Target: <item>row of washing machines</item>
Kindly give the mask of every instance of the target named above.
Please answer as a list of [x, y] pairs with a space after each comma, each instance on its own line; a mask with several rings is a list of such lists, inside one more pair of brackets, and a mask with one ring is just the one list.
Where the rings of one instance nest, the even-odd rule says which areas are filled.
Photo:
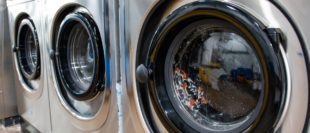
[[309, 78], [310, 25], [308, 17], [310, 2], [303, 0], [296, 1], [282, 0], [259, 0], [255, 1], [241, 0], [180, 0], [174, 1], [154, 0], [7, 0], [9, 27], [10, 43], [10, 49], [3, 50], [13, 56], [7, 60], [12, 61], [13, 67], [5, 69], [9, 76], [14, 76], [18, 113], [28, 122], [43, 133], [84, 132], [299, 132], [308, 132]]

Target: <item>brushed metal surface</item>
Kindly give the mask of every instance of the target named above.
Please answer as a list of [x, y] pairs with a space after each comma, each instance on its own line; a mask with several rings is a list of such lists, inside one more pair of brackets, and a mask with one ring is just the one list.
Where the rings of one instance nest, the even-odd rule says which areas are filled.
[[[305, 61], [303, 52], [297, 36], [293, 28], [289, 22], [279, 9], [266, 0], [251, 1], [245, 0], [220, 0], [232, 4], [246, 11], [255, 17], [267, 27], [274, 28], [280, 28], [283, 32], [287, 40], [286, 41], [287, 49], [283, 55], [285, 55], [289, 72], [287, 75], [291, 78], [290, 83], [291, 93], [285, 98], [290, 99], [286, 103], [285, 109], [279, 119], [280, 119], [279, 124], [274, 126], [278, 128], [277, 130], [284, 132], [302, 132], [306, 117], [308, 102], [308, 80]], [[141, 113], [137, 92], [139, 90], [136, 86], [136, 79], [135, 75], [137, 46], [140, 32], [146, 17], [157, 1], [153, 0], [141, 1], [143, 0], [134, 0], [130, 1], [126, 1], [125, 11], [124, 13], [126, 17], [123, 20], [125, 24], [124, 28], [125, 34], [125, 38], [124, 43], [121, 43], [121, 62], [125, 64], [121, 65], [123, 95], [123, 110], [130, 110], [130, 112], [124, 114], [124, 131], [128, 130], [135, 127], [133, 132], [150, 132]], [[299, 2], [286, 0], [283, 3], [287, 2], [286, 8], [290, 8], [287, 10], [292, 13], [295, 17], [293, 17], [299, 24], [303, 30], [304, 37], [309, 36], [309, 25], [305, 14], [309, 12], [307, 6], [309, 2], [305, 2], [305, 0], [300, 0]], [[174, 10], [183, 5], [192, 1], [183, 0], [179, 0], [173, 2], [167, 9], [163, 18], [164, 18], [173, 13]], [[163, 126], [159, 126], [161, 132], [166, 132]], [[309, 37], [306, 45], [309, 45]], [[157, 121], [159, 120], [154, 116]]]
[[5, 0], [0, 0], [0, 119], [7, 118], [5, 117], [13, 116], [17, 115], [16, 95], [15, 91], [14, 80], [14, 75], [12, 74], [13, 68], [13, 64], [12, 55], [10, 51], [11, 48], [10, 43], [9, 31], [8, 24], [9, 26], [8, 16], [8, 12]]
[[[118, 130], [117, 104], [115, 88], [116, 84], [116, 65], [116, 58], [115, 60], [116, 49], [114, 35], [115, 37], [115, 28], [113, 25], [115, 21], [111, 15], [116, 11], [113, 5], [112, 0], [110, 1], [95, 0], [91, 1], [79, 0], [55, 0], [51, 1], [47, 0], [44, 0], [44, 6], [46, 11], [42, 18], [45, 20], [44, 26], [46, 39], [45, 41], [47, 45], [46, 45], [45, 49], [46, 51], [44, 59], [47, 67], [48, 73], [48, 87], [50, 99], [51, 112], [52, 126], [52, 132], [55, 133], [72, 132], [76, 133], [85, 132], [117, 132]], [[67, 14], [62, 11], [64, 11], [73, 6], [77, 6], [84, 7], [87, 11], [92, 17], [97, 24], [102, 42], [106, 47], [107, 56], [105, 60], [107, 65], [108, 65], [109, 69], [105, 68], [109, 73], [106, 77], [106, 86], [104, 92], [99, 95], [103, 97], [103, 101], [97, 104], [100, 108], [99, 112], [92, 117], [86, 117], [82, 116], [77, 113], [64, 101], [63, 96], [59, 91], [59, 86], [58, 86], [55, 74], [55, 70], [53, 67], [52, 61], [49, 57], [48, 54], [52, 48], [53, 43], [56, 43], [52, 35], [56, 33], [57, 26], [56, 25], [59, 21], [58, 16], [62, 14]], [[109, 28], [111, 29], [108, 35], [105, 30]], [[105, 8], [105, 4], [110, 4], [108, 9]], [[109, 16], [105, 16], [107, 10], [109, 12]], [[107, 43], [106, 39], [111, 40]], [[111, 25], [107, 25], [110, 23]]]
[[298, 28], [302, 34], [303, 38], [306, 42], [308, 52], [310, 49], [310, 37], [309, 39], [310, 33], [310, 26], [309, 24], [310, 20], [309, 16], [310, 8], [309, 10], [310, 5], [310, 1], [306, 0], [291, 1], [289, 0], [275, 0], [277, 1], [286, 9], [291, 16], [295, 23], [297, 24]]
[[16, 95], [18, 108], [18, 112], [24, 119], [32, 124], [36, 128], [42, 132], [50, 133], [51, 131], [50, 106], [49, 108], [49, 97], [47, 87], [47, 83], [46, 66], [43, 61], [45, 52], [44, 48], [46, 44], [44, 42], [44, 38], [45, 33], [42, 28], [43, 20], [41, 16], [44, 9], [41, 1], [8, 1], [10, 36], [11, 43], [9, 52], [13, 54], [12, 49], [16, 44], [16, 35], [17, 35], [16, 31], [17, 25], [20, 20], [20, 16], [23, 14], [28, 14], [31, 19], [32, 19], [35, 26], [37, 32], [40, 49], [41, 67], [41, 75], [36, 80], [32, 81], [34, 89], [30, 89], [28, 85], [25, 82], [21, 75], [21, 71], [19, 70], [15, 53], [14, 52], [13, 57], [9, 60], [14, 62], [13, 70], [9, 72], [16, 78], [11, 81], [15, 81]]
[[[3, 51], [2, 48], [2, 47], [4, 43], [4, 33], [3, 28], [4, 30], [3, 26], [4, 28], [4, 19], [3, 15], [4, 13], [5, 3], [4, 5], [5, 0], [1, 0], [0, 3], [0, 47], [1, 45], [0, 49], [1, 53]], [[0, 108], [1, 106], [0, 111], [0, 117], [1, 119], [4, 118], [4, 107], [5, 109], [4, 105], [3, 100], [4, 102], [3, 95], [3, 90], [1, 86], [0, 89]], [[0, 70], [4, 69], [3, 68], [2, 62], [0, 65]], [[2, 84], [2, 80], [0, 80], [0, 84]], [[0, 74], [2, 74], [1, 72]]]
[[[309, 16], [310, 8], [309, 10], [310, 2], [310, 1], [304, 0], [293, 1], [285, 0], [275, 0], [279, 3], [281, 4], [288, 13], [296, 25], [298, 29], [301, 33], [301, 35], [305, 42], [305, 47], [307, 52], [309, 53], [310, 47], [310, 27], [309, 23], [310, 21]], [[300, 129], [303, 125], [308, 126], [310, 125], [305, 125], [304, 120], [306, 117], [304, 114], [304, 110], [309, 106], [309, 102], [307, 105], [304, 103], [308, 102], [308, 94], [309, 93], [308, 91], [302, 92], [304, 91], [296, 91], [300, 89], [296, 88], [293, 88], [293, 94], [295, 91], [295, 95], [292, 95], [291, 99], [292, 99], [287, 115], [282, 126], [282, 132], [286, 133], [293, 132], [302, 132], [302, 130], [297, 130], [295, 129]], [[299, 68], [299, 67], [298, 63], [291, 67], [302, 69], [306, 69], [304, 68]], [[296, 40], [296, 42], [292, 42], [291, 45], [295, 45], [301, 40]], [[300, 56], [304, 56], [304, 54], [300, 54]], [[295, 70], [297, 71], [296, 73], [300, 72], [299, 70]], [[304, 77], [299, 77], [300, 80]], [[307, 95], [307, 98], [303, 95]], [[303, 85], [302, 88], [304, 88]], [[304, 94], [302, 93], [308, 93]]]
[[[6, 7], [4, 3], [6, 2], [5, 0], [1, 0], [0, 3], [0, 50], [2, 54], [4, 42], [4, 31], [2, 30], [4, 30], [3, 26], [4, 28], [4, 8]], [[1, 106], [0, 111], [0, 119], [4, 118], [4, 107], [5, 109], [4, 105], [3, 100], [4, 102], [3, 95], [3, 89], [4, 88], [0, 87], [0, 108]], [[1, 78], [3, 74], [2, 73], [3, 65], [1, 61], [0, 68], [0, 72]], [[0, 84], [2, 84], [2, 80], [0, 80]], [[2, 62], [2, 59], [1, 60]]]
[[[140, 109], [140, 105], [138, 101], [136, 84], [135, 79], [135, 70], [136, 66], [135, 65], [137, 46], [139, 35], [145, 18], [147, 14], [158, 1], [156, 0], [135, 0], [129, 1], [123, 0], [125, 4], [124, 8], [124, 12], [119, 13], [123, 14], [124, 18], [120, 18], [120, 21], [124, 21], [123, 29], [120, 29], [120, 33], [124, 33], [124, 40], [120, 40], [121, 44], [120, 42], [121, 62], [123, 63], [121, 66], [121, 71], [122, 75], [121, 76], [123, 97], [122, 100], [123, 110], [129, 110], [123, 113], [123, 125], [124, 131], [128, 131], [133, 133], [136, 132], [150, 132], [143, 118], [142, 113]], [[126, 66], [130, 66], [127, 69]], [[127, 53], [127, 55], [124, 54]]]

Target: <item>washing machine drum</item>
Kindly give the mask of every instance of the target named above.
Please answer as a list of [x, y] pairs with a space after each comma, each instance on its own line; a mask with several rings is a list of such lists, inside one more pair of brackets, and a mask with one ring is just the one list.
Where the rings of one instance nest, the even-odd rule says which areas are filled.
[[56, 49], [55, 60], [54, 64], [57, 72], [57, 78], [60, 83], [59, 85], [62, 93], [69, 103], [72, 104], [71, 101], [85, 101], [94, 98], [98, 94], [104, 89], [104, 61], [103, 50], [98, 28], [94, 21], [88, 14], [80, 12], [75, 12], [67, 15], [62, 22], [58, 34], [57, 43], [55, 47]]
[[[150, 76], [147, 87], [154, 103], [157, 114], [150, 114], [165, 118], [162, 122], [175, 128], [170, 128], [167, 130], [176, 129], [186, 132], [239, 132], [255, 130], [270, 130], [275, 124], [279, 116], [283, 100], [281, 100], [285, 93], [285, 79], [283, 62], [278, 50], [273, 47], [266, 33], [258, 22], [250, 16], [240, 11], [235, 7], [227, 5], [210, 2], [207, 4], [194, 4], [179, 9], [164, 22], [159, 27], [152, 40], [148, 57], [145, 61]], [[141, 66], [138, 70], [138, 77], [141, 70]]]
[[17, 44], [15, 48], [17, 52], [17, 58], [19, 66], [20, 72], [21, 70], [22, 75], [28, 83], [29, 82], [37, 78], [40, 74], [40, 49], [38, 40], [35, 26], [30, 18], [26, 18], [21, 21], [21, 22], [19, 26], [17, 38]]

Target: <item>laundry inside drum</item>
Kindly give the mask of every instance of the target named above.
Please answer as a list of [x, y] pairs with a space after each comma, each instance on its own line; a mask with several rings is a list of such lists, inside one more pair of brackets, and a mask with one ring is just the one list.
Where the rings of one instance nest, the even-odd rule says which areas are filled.
[[175, 99], [177, 105], [186, 114], [192, 118], [192, 120], [201, 125], [206, 126], [216, 123], [225, 124], [242, 122], [250, 117], [251, 113], [258, 109], [257, 107], [259, 102], [262, 98], [262, 91], [264, 86], [264, 82], [261, 65], [253, 47], [247, 42], [245, 38], [232, 30], [228, 30], [224, 28], [213, 28], [205, 27], [203, 25], [190, 30], [185, 33], [181, 32], [178, 34], [184, 34], [176, 38], [172, 43], [179, 43], [170, 48], [173, 52], [170, 63], [169, 74], [173, 75], [171, 79], [172, 85], [172, 90], [169, 95]]

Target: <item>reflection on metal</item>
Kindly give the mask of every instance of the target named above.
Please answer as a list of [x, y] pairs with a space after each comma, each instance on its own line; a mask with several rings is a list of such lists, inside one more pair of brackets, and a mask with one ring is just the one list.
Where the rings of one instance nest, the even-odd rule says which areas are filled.
[[[63, 132], [116, 131], [116, 113], [119, 108], [119, 132], [123, 132], [123, 125], [125, 130], [134, 128], [136, 132], [166, 131], [174, 128], [162, 123], [163, 119], [159, 114], [155, 103], [149, 103], [150, 109], [143, 109], [141, 103], [150, 100], [150, 97], [140, 99], [142, 89], [148, 93], [148, 89], [139, 83], [146, 83], [151, 77], [150, 70], [155, 66], [138, 66], [136, 55], [143, 56], [147, 55], [139, 55], [140, 51], [139, 41], [151, 39], [152, 35], [148, 38], [140, 38], [141, 26], [158, 1], [154, 0], [136, 0], [124, 1], [104, 0], [106, 1], [60, 0], [51, 1], [45, 0], [21, 0], [17, 1], [9, 0], [10, 10], [10, 25], [3, 20], [6, 14], [5, 0], [0, 0], [0, 31], [0, 48], [1, 56], [0, 75], [9, 75], [16, 74], [15, 81], [13, 76], [0, 76], [0, 119], [8, 112], [16, 113], [15, 111], [1, 105], [9, 101], [11, 106], [15, 104], [15, 96], [7, 93], [15, 90], [6, 88], [17, 88], [17, 95], [19, 106], [19, 111], [23, 117], [32, 122], [44, 132], [50, 132], [50, 124], [48, 119], [43, 125], [43, 118], [49, 118], [49, 105], [46, 101], [48, 96], [52, 99], [50, 103], [53, 120], [53, 129], [57, 132]], [[204, 37], [196, 37], [195, 33], [187, 32], [192, 36], [184, 40], [179, 40], [181, 47], [173, 48], [175, 51], [165, 72], [170, 78], [163, 80], [173, 87], [168, 88], [169, 98], [160, 96], [160, 100], [171, 100], [187, 115], [181, 118], [189, 117], [193, 124], [209, 127], [209, 125], [221, 126], [225, 124], [241, 123], [251, 117], [254, 111], [260, 108], [259, 102], [263, 95], [265, 81], [261, 63], [257, 58], [255, 51], [243, 36], [231, 31], [213, 31], [205, 33], [205, 28], [201, 27], [197, 32]], [[285, 96], [274, 95], [274, 104], [284, 104], [283, 110], [277, 107], [273, 109], [282, 113], [274, 126], [276, 130], [287, 132], [302, 132], [305, 122], [309, 97], [307, 66], [308, 59], [307, 55], [308, 46], [300, 46], [300, 42], [310, 43], [306, 35], [310, 35], [307, 15], [309, 2], [300, 2], [283, 0], [279, 1], [288, 12], [292, 13], [292, 18], [298, 23], [293, 28], [291, 20], [271, 3], [265, 0], [256, 1], [240, 0], [219, 0], [238, 7], [252, 15], [259, 21], [263, 23], [263, 27], [280, 28], [287, 38], [282, 47], [275, 44], [271, 44], [275, 49], [280, 51], [278, 59], [284, 62], [285, 67], [273, 66], [279, 73], [283, 72], [287, 82], [280, 85], [284, 88], [269, 88], [287, 92]], [[102, 40], [106, 43], [102, 45], [105, 58], [106, 76], [105, 91], [89, 99], [90, 101], [77, 100], [74, 96], [63, 94], [51, 63], [58, 55], [60, 51], [52, 52], [52, 45], [56, 44], [54, 35], [58, 28], [57, 24], [72, 8], [83, 6], [87, 9], [98, 25]], [[68, 63], [71, 75], [81, 88], [76, 90], [78, 94], [88, 91], [96, 74], [95, 69], [94, 49], [89, 41], [89, 35], [72, 35], [81, 40], [73, 40], [68, 51], [72, 52], [70, 58], [65, 59]], [[16, 47], [16, 26], [23, 15], [30, 16], [38, 29], [38, 34], [43, 55], [35, 55], [35, 45], [28, 45], [26, 55], [32, 72], [35, 65], [40, 64], [37, 59], [42, 58], [42, 66], [41, 75], [27, 83], [18, 67], [18, 61], [16, 57], [20, 47]], [[145, 34], [154, 34], [151, 29], [162, 23], [168, 15], [174, 15], [176, 9], [195, 0], [188, 1], [173, 1], [165, 8], [159, 8], [165, 14], [161, 16], [154, 15], [151, 24], [146, 26], [155, 26], [145, 29]], [[149, 111], [151, 116], [147, 120], [144, 111]], [[7, 45], [9, 37], [5, 35], [11, 35], [11, 45]], [[44, 10], [45, 6], [47, 11], [43, 13], [37, 12]], [[6, 27], [10, 27], [12, 32], [7, 31]], [[10, 46], [13, 46], [13, 59]], [[301, 33], [297, 33], [296, 27], [300, 29]], [[148, 125], [152, 119], [154, 125]], [[165, 110], [166, 115], [172, 110]], [[31, 35], [26, 39], [33, 40]], [[38, 117], [34, 119], [33, 115], [45, 117]], [[272, 79], [271, 83], [279, 82]], [[116, 90], [119, 95], [116, 100]], [[116, 101], [120, 102], [117, 108]], [[31, 40], [26, 42], [33, 44]], [[77, 30], [81, 27], [72, 29]]]
[[[49, 51], [54, 51], [51, 58], [46, 59], [48, 73], [48, 83], [50, 100], [52, 124], [53, 132], [115, 132], [118, 130], [117, 117], [117, 108], [115, 71], [115, 47], [114, 42], [110, 44], [110, 37], [108, 33], [111, 27], [105, 22], [112, 20], [106, 14], [112, 10], [108, 5], [111, 1], [94, 0], [90, 1], [78, 0], [43, 0], [47, 11], [45, 17], [45, 27], [48, 32], [46, 36], [46, 44], [45, 48]], [[63, 76], [63, 79], [59, 79]]]
[[57, 43], [53, 46], [57, 53], [54, 61], [53, 62], [56, 77], [59, 95], [65, 107], [72, 113], [74, 113], [86, 119], [93, 119], [102, 107], [98, 105], [104, 102], [105, 76], [105, 65], [102, 46], [102, 42], [99, 36], [98, 28], [96, 24], [83, 8], [78, 8], [74, 10], [74, 12], [69, 14], [62, 20], [57, 36]]
[[284, 49], [280, 44], [279, 48], [280, 52], [283, 57], [283, 61], [286, 68], [286, 71], [285, 71], [287, 79], [287, 90], [286, 95], [282, 98], [285, 99], [285, 105], [282, 106], [284, 106], [278, 121], [278, 124], [274, 127], [275, 131], [279, 131], [283, 123], [285, 123], [285, 121], [289, 107], [292, 93], [292, 83], [291, 85], [292, 80], [291, 78], [289, 65], [287, 59], [287, 57], [285, 55]]
[[3, 119], [8, 117], [17, 115], [17, 109], [15, 84], [14, 80], [13, 69], [13, 63], [10, 42], [9, 26], [8, 11], [6, 0], [0, 0], [0, 119]]
[[[12, 70], [7, 70], [16, 78], [13, 80], [15, 83], [17, 104], [18, 106], [18, 111], [19, 115], [32, 124], [36, 128], [42, 132], [51, 133], [51, 128], [50, 113], [49, 100], [47, 84], [47, 80], [45, 59], [45, 45], [44, 36], [47, 32], [44, 29], [42, 23], [44, 19], [42, 10], [43, 10], [42, 1], [27, 1], [21, 0], [19, 1], [15, 0], [13, 1], [7, 1], [9, 6], [8, 5], [9, 17], [10, 25], [8, 26], [10, 29], [10, 36], [11, 42], [10, 47], [10, 52], [13, 56], [10, 61], [14, 61], [14, 67], [12, 67]], [[20, 45], [24, 40], [23, 35], [24, 37], [25, 33], [20, 32], [19, 27], [24, 27], [23, 24], [28, 25], [30, 29], [34, 36], [34, 41], [37, 49], [34, 51], [40, 51], [40, 54], [37, 53], [37, 59], [36, 63], [38, 74], [28, 78], [24, 75], [20, 66], [19, 54], [24, 53], [34, 53], [29, 51], [23, 51], [22, 47], [17, 48], [16, 47]], [[32, 54], [29, 59], [34, 59]], [[13, 49], [14, 47], [17, 49]]]

